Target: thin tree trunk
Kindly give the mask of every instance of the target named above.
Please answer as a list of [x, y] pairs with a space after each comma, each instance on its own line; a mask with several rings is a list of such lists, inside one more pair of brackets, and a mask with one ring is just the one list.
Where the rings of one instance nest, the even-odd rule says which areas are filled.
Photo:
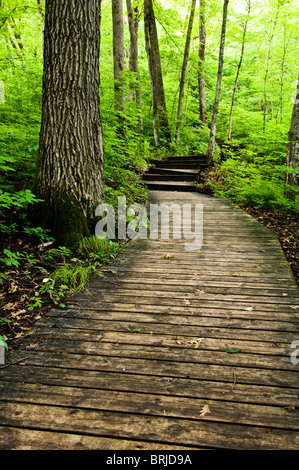
[[288, 44], [289, 40], [287, 42], [286, 37], [286, 21], [285, 19], [284, 28], [284, 37], [283, 52], [281, 64], [281, 68], [280, 85], [280, 123], [282, 123], [283, 119], [283, 94], [284, 78], [285, 66], [285, 62]]
[[[129, 70], [135, 74], [136, 74], [137, 82], [136, 84], [129, 84], [131, 89], [129, 95], [129, 100], [132, 101], [135, 94], [139, 115], [139, 122], [140, 132], [143, 132], [142, 105], [142, 101], [141, 86], [139, 69], [138, 62], [138, 17], [136, 18], [138, 14], [138, 10], [133, 11], [131, 0], [126, 0], [128, 19], [130, 34], [130, 45], [129, 66]], [[133, 17], [135, 12], [135, 18]]]
[[101, 3], [97, 0], [82, 2], [75, 0], [47, 0], [45, 18], [43, 91], [42, 112], [39, 153], [35, 192], [39, 198], [44, 200], [38, 215], [39, 223], [52, 229], [58, 243], [71, 246], [83, 236], [89, 235], [94, 228], [96, 207], [104, 200], [104, 179], [103, 172], [104, 162], [99, 90], [100, 83], [99, 66]]
[[223, 11], [223, 15], [221, 36], [219, 53], [218, 72], [217, 77], [216, 92], [213, 110], [212, 122], [211, 123], [209, 143], [207, 154], [207, 159], [208, 165], [211, 165], [215, 148], [216, 134], [216, 129], [220, 98], [221, 87], [224, 53], [225, 40], [227, 17], [227, 13], [229, 0], [224, 0]]
[[228, 140], [231, 141], [232, 125], [233, 109], [234, 107], [235, 97], [237, 89], [239, 75], [243, 59], [245, 45], [245, 41], [247, 29], [251, 7], [251, 5], [250, 0], [248, 0], [247, 5], [247, 15], [244, 26], [242, 40], [242, 44], [240, 58], [237, 69], [234, 86], [231, 105], [229, 123]]
[[[296, 170], [298, 166], [299, 142], [299, 78], [298, 76], [297, 88], [294, 103], [292, 114], [291, 122], [288, 136], [288, 140], [286, 156], [286, 162], [288, 167], [292, 170]], [[294, 201], [296, 197], [296, 193], [293, 187], [298, 185], [298, 181], [297, 176], [295, 172], [286, 172], [285, 184], [286, 182], [285, 193], [286, 197]]]
[[187, 33], [185, 47], [184, 56], [181, 75], [179, 97], [177, 115], [176, 138], [176, 140], [180, 140], [181, 122], [182, 118], [183, 106], [184, 95], [186, 79], [187, 66], [188, 62], [190, 46], [192, 30], [193, 27], [194, 17], [196, 6], [196, 0], [192, 0], [191, 10], [189, 20]]
[[157, 147], [163, 141], [166, 146], [168, 145], [171, 139], [167, 114], [165, 96], [160, 57], [158, 38], [152, 0], [144, 0], [144, 24], [146, 49], [148, 57], [150, 79], [152, 95], [153, 115], [153, 124], [155, 144]]
[[124, 77], [125, 65], [124, 31], [123, 16], [123, 7], [122, 0], [112, 0], [113, 37], [113, 53], [114, 75], [114, 91], [115, 89], [114, 107], [115, 113], [120, 127], [118, 131], [124, 136], [124, 119], [125, 97]]
[[200, 119], [204, 127], [208, 126], [207, 114], [206, 103], [206, 98], [205, 75], [205, 55], [206, 39], [205, 16], [205, 0], [200, 0], [199, 11], [199, 42], [200, 40], [199, 49], [199, 71], [198, 78], [199, 100], [199, 105]]
[[267, 101], [267, 82], [269, 70], [270, 58], [271, 48], [274, 35], [276, 27], [279, 11], [280, 4], [278, 3], [276, 14], [274, 21], [272, 30], [270, 30], [270, 35], [269, 39], [267, 56], [266, 61], [266, 68], [264, 78], [264, 94], [263, 115], [263, 133], [265, 133], [266, 123], [266, 117], [268, 112], [269, 106], [269, 105]]

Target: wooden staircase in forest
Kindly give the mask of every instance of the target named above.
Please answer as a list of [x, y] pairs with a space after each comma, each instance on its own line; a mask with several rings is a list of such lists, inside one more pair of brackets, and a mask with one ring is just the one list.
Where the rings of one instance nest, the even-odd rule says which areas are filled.
[[206, 155], [201, 154], [193, 156], [189, 156], [171, 157], [164, 161], [153, 161], [148, 170], [143, 176], [143, 182], [149, 190], [178, 191], [196, 192], [196, 183], [199, 174], [202, 169], [207, 166]]

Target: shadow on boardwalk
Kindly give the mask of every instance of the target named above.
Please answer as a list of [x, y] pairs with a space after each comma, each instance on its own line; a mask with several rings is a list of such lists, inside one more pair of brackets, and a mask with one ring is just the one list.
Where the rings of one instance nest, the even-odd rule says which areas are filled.
[[118, 258], [111, 263], [102, 278], [93, 279], [87, 290], [73, 298], [67, 310], [53, 310], [37, 322], [33, 333], [22, 341], [20, 349], [7, 356], [8, 367], [0, 369], [0, 449], [148, 449], [152, 450], [217, 449], [299, 449], [298, 429], [299, 425], [299, 379], [296, 351], [291, 344], [299, 338], [299, 291], [276, 237], [247, 214], [228, 202], [195, 193], [153, 192], [149, 193], [153, 201], [202, 203], [204, 212], [204, 235], [202, 249], [195, 251], [184, 251], [184, 240], [143, 240], [131, 242]]

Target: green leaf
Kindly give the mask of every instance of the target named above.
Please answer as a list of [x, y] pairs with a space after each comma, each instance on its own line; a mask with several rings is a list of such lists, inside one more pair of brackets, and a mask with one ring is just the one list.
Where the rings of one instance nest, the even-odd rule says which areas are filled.
[[230, 348], [225, 352], [230, 353], [241, 353], [242, 351], [241, 349], [235, 348]]
[[2, 336], [0, 336], [0, 346], [4, 346], [7, 351], [8, 349], [8, 348], [7, 344]]
[[253, 306], [245, 308], [245, 310], [249, 311], [253, 311], [256, 309], [254, 308], [256, 307]]

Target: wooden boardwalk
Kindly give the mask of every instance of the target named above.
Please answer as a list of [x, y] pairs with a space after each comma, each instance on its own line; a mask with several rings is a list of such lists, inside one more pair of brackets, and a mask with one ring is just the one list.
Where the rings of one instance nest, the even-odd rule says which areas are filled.
[[33, 333], [20, 341], [20, 349], [7, 355], [6, 367], [0, 369], [0, 449], [103, 449], [107, 450], [262, 449], [278, 450], [299, 449], [299, 366], [292, 342], [299, 339], [299, 291], [276, 236], [247, 214], [228, 202], [196, 193], [151, 191], [151, 202], [204, 204], [204, 236], [202, 249], [195, 251], [184, 251], [184, 240], [142, 240], [133, 242], [107, 267], [103, 278], [94, 278], [87, 290], [73, 297], [66, 310], [52, 310], [36, 323]]

